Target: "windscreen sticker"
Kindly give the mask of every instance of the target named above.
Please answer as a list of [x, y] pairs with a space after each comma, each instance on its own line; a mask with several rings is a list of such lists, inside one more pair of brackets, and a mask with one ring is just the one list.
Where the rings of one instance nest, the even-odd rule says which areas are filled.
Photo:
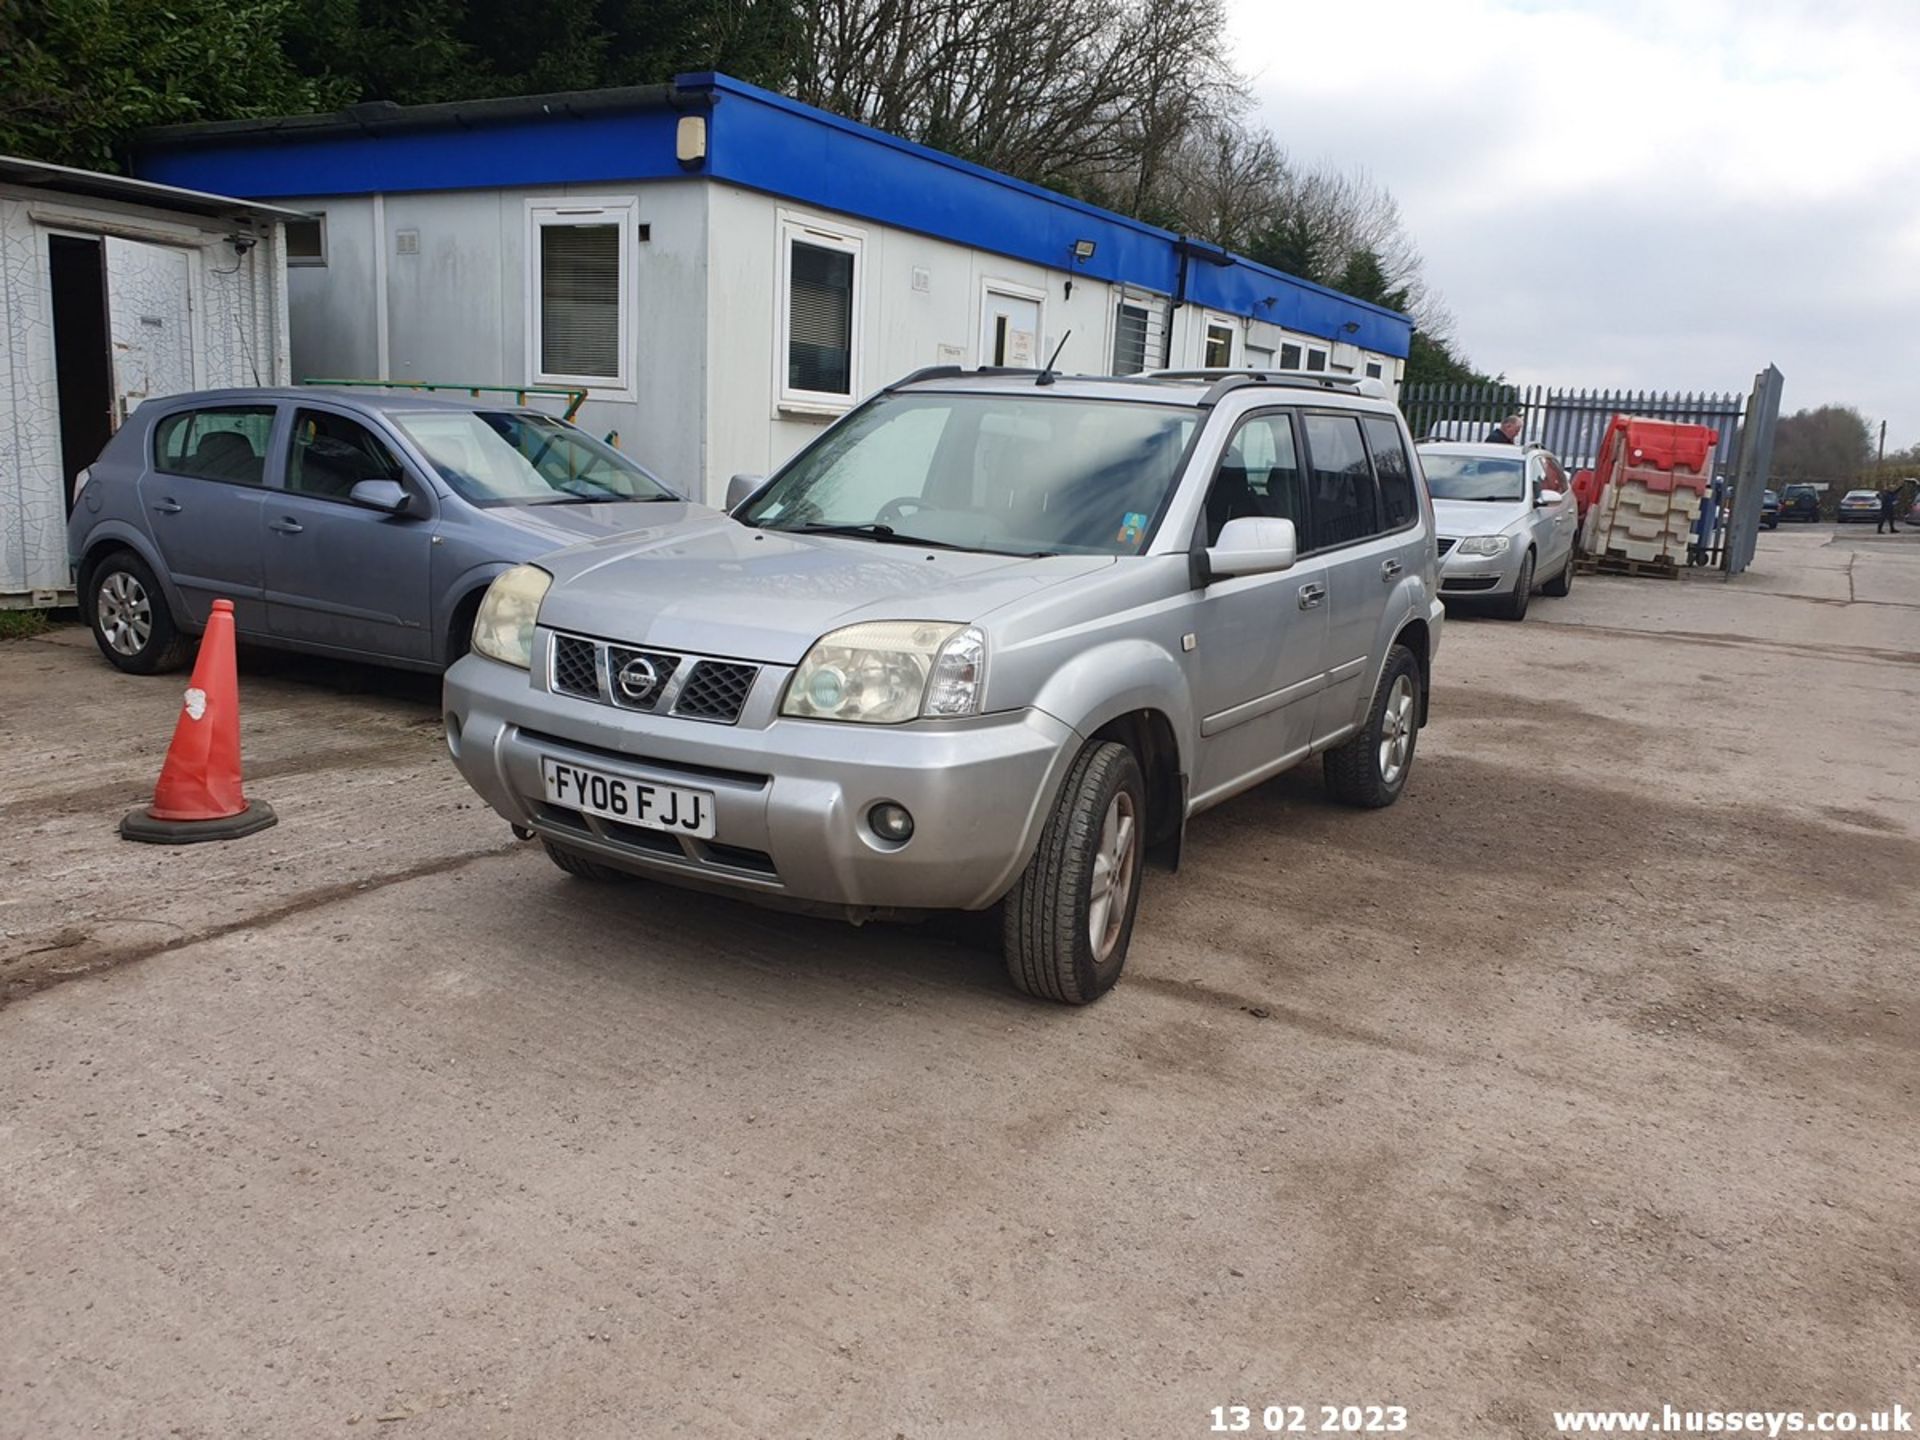
[[1148, 516], [1140, 512], [1126, 512], [1123, 517], [1117, 539], [1118, 543], [1125, 546], [1138, 546], [1148, 522]]

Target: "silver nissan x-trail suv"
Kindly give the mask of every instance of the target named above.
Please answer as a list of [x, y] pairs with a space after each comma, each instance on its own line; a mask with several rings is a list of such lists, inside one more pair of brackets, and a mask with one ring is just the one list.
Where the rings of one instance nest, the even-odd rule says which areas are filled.
[[620, 872], [849, 917], [999, 906], [1011, 979], [1030, 994], [1084, 1004], [1116, 982], [1127, 954], [1147, 851], [1173, 863], [1191, 816], [1318, 754], [1333, 796], [1361, 807], [1389, 806], [1408, 784], [1441, 627], [1432, 508], [1404, 423], [1379, 381], [1316, 373], [1174, 372], [1120, 379], [947, 368], [916, 373], [854, 409], [769, 479], [735, 477], [728, 516], [682, 519], [573, 547], [503, 573], [482, 601], [470, 653], [447, 674], [444, 715], [451, 753], [477, 792], [572, 875], [603, 879]]

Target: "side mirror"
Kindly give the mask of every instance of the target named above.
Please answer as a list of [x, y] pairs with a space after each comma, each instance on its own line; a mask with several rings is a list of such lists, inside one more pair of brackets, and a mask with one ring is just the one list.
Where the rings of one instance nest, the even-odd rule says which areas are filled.
[[1209, 572], [1217, 579], [1281, 572], [1291, 569], [1297, 561], [1297, 534], [1291, 519], [1264, 517], [1241, 517], [1228, 521], [1223, 527], [1217, 542], [1206, 551]]
[[1564, 497], [1563, 492], [1549, 488], [1542, 488], [1537, 493], [1535, 502], [1537, 506], [1548, 507], [1559, 504]]
[[729, 514], [744, 503], [764, 485], [766, 477], [761, 475], [742, 473], [737, 473], [730, 478], [727, 486], [725, 498], [725, 508]]
[[349, 499], [354, 504], [395, 515], [405, 514], [412, 506], [412, 498], [402, 485], [392, 480], [371, 479], [357, 482], [349, 493]]

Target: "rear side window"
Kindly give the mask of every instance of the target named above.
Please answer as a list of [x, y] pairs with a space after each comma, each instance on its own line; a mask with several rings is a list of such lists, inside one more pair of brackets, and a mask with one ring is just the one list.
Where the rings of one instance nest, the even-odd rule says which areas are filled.
[[263, 484], [264, 462], [275, 413], [273, 406], [230, 406], [180, 412], [163, 418], [154, 429], [154, 468], [167, 473], [247, 485]]
[[1362, 423], [1377, 478], [1384, 529], [1393, 530], [1412, 523], [1419, 513], [1411, 468], [1399, 428], [1391, 419], [1383, 416], [1366, 416]]
[[1312, 468], [1310, 500], [1312, 548], [1321, 549], [1367, 538], [1379, 530], [1373, 478], [1358, 419], [1352, 415], [1309, 414], [1303, 418]]

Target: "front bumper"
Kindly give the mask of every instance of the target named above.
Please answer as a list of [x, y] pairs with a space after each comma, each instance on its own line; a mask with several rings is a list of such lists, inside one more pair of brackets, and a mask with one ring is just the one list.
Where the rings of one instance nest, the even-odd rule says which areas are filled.
[[[1036, 710], [892, 727], [778, 718], [770, 712], [788, 671], [767, 666], [739, 723], [730, 726], [628, 711], [538, 688], [528, 673], [470, 653], [447, 672], [443, 702], [449, 748], [462, 775], [508, 821], [616, 867], [670, 882], [810, 909], [856, 910], [982, 909], [1000, 899], [1030, 858], [1064, 773], [1083, 742], [1070, 726]], [[697, 788], [714, 795], [715, 839], [709, 842], [611, 823], [545, 802], [542, 755], [645, 782]], [[882, 799], [906, 806], [916, 821], [912, 839], [893, 846], [872, 834], [864, 817]]]
[[1495, 556], [1461, 554], [1457, 541], [1439, 561], [1438, 573], [1440, 593], [1443, 599], [1470, 599], [1510, 594], [1517, 583], [1524, 551], [1520, 547], [1510, 546], [1506, 552]]

